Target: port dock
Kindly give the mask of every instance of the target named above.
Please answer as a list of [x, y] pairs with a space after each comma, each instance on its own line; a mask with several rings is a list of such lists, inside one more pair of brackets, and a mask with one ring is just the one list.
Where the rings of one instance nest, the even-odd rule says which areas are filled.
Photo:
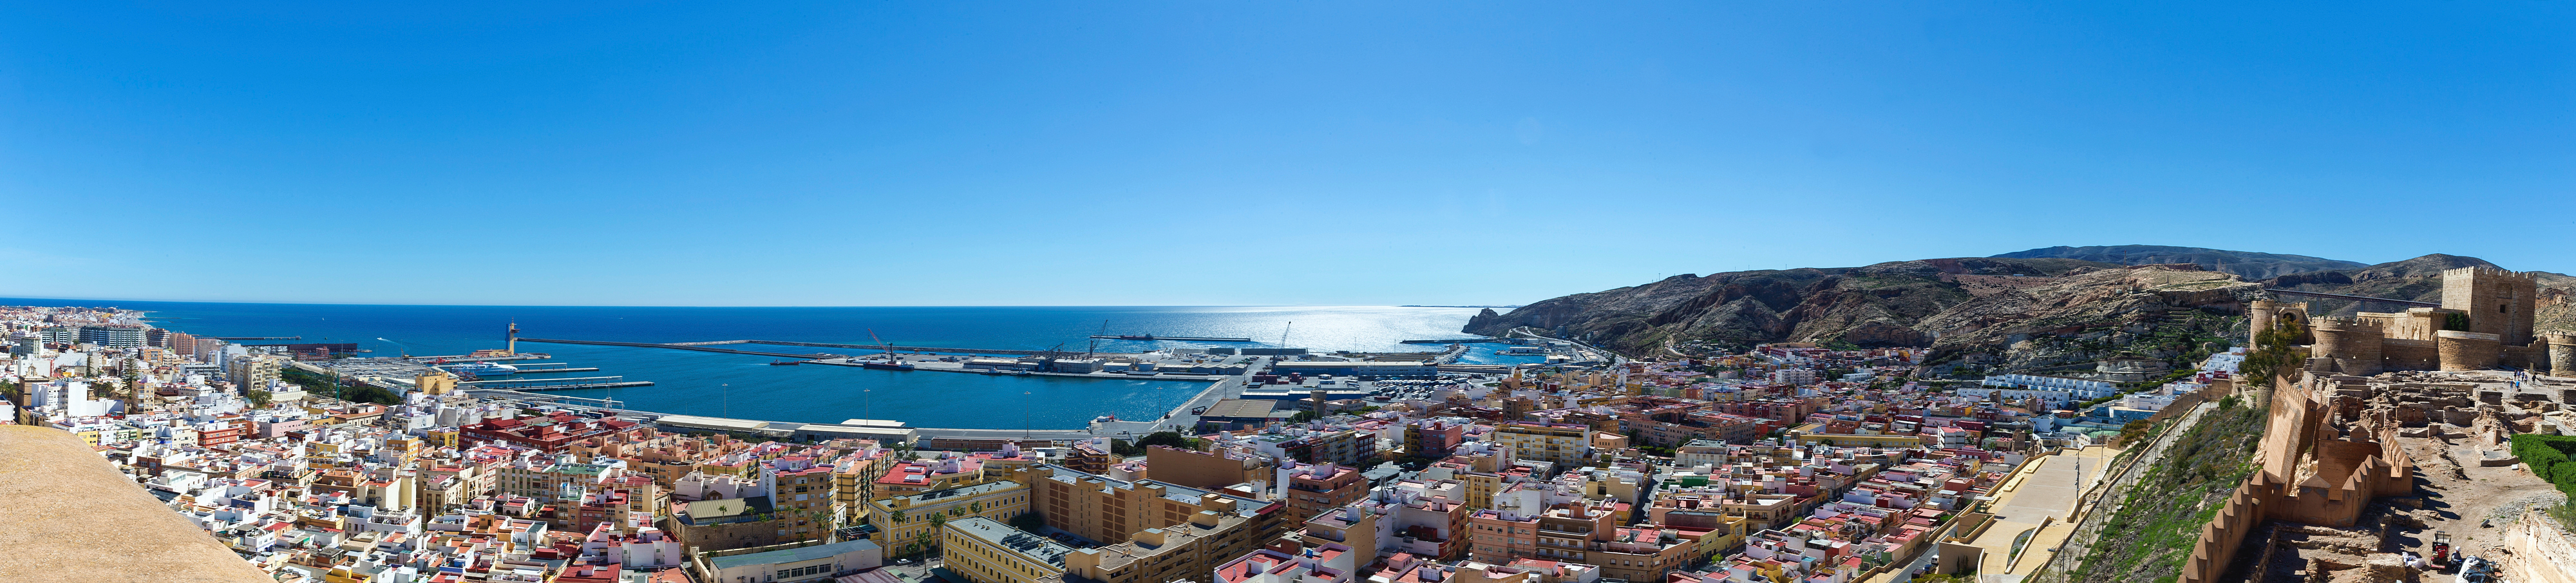
[[1399, 342], [1405, 344], [1461, 344], [1484, 343], [1506, 343], [1506, 340], [1494, 338], [1469, 338], [1465, 339], [1440, 339], [1404, 340]]
[[[822, 358], [835, 358], [843, 355], [781, 353], [718, 348], [710, 348], [723, 345], [750, 344], [835, 348], [862, 350], [957, 354], [976, 354], [1032, 356], [1049, 354], [1042, 350], [998, 349], [888, 345], [848, 344], [763, 340], [730, 340], [666, 343], [650, 343], [528, 338], [519, 338], [518, 341], [529, 342], [665, 348], [714, 352], [749, 354], [806, 360]], [[1096, 353], [1102, 356], [1124, 356], [1128, 353]]]
[[1138, 341], [1188, 341], [1211, 342], [1252, 342], [1251, 338], [1199, 337], [1163, 336], [1145, 335], [1091, 335], [1090, 338], [1099, 339], [1133, 340]]
[[518, 391], [540, 391], [640, 387], [654, 385], [649, 381], [625, 381], [619, 376], [587, 377], [489, 380], [467, 381], [457, 383], [461, 388], [484, 389], [502, 389]]

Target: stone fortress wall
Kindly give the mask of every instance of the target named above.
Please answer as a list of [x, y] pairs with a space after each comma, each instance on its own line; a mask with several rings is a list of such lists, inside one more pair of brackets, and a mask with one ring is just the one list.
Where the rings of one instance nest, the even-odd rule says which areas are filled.
[[2308, 345], [2307, 371], [2362, 376], [2388, 371], [2423, 370], [2466, 371], [2510, 367], [2576, 375], [2576, 334], [2535, 334], [2534, 319], [2538, 304], [2537, 280], [2534, 274], [2481, 266], [2446, 270], [2443, 274], [2442, 308], [2419, 307], [2400, 312], [2360, 313], [2352, 317], [2310, 317], [2307, 302], [2253, 301], [2249, 307], [2252, 330], [2260, 331], [2276, 325], [2293, 324], [2304, 330], [2298, 342]]

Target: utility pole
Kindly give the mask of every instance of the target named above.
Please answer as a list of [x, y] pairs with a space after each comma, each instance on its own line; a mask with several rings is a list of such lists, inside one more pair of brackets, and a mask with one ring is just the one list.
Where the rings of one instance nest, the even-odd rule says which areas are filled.
[[729, 383], [727, 384], [720, 384], [720, 390], [722, 394], [721, 399], [723, 414], [729, 417]]

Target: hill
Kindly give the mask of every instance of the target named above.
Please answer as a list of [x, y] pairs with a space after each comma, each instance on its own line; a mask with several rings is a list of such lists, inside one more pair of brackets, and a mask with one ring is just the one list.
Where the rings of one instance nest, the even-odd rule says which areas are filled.
[[2358, 262], [2328, 259], [2309, 256], [2157, 245], [2078, 246], [2061, 246], [2033, 249], [1993, 256], [1997, 258], [2062, 258], [2132, 265], [2192, 263], [2208, 270], [2230, 273], [2249, 280], [2272, 278], [2297, 273], [2364, 268], [2368, 266]]
[[[1523, 328], [1554, 337], [1578, 339], [1635, 356], [1689, 354], [1712, 348], [1735, 350], [1766, 342], [1805, 341], [1850, 347], [1930, 347], [1942, 371], [1967, 363], [1978, 369], [2031, 370], [2078, 365], [2121, 354], [2182, 360], [2243, 338], [2242, 302], [2271, 297], [2266, 287], [2439, 302], [2442, 269], [2490, 264], [2476, 258], [2434, 254], [2398, 262], [2287, 274], [2253, 281], [2230, 272], [2208, 270], [2199, 263], [2133, 265], [2073, 258], [1951, 258], [1888, 262], [1859, 267], [1764, 270], [1676, 276], [1648, 284], [1554, 298], [1504, 312], [1487, 309], [1469, 321], [1465, 332], [1499, 336]], [[2576, 277], [2543, 273], [2537, 327], [2544, 330], [2576, 330], [2576, 308], [2569, 299]], [[2399, 306], [2354, 301], [2306, 299], [2320, 315], [2393, 310]], [[2140, 260], [2145, 257], [2189, 258], [2189, 254], [2159, 255], [2060, 247], [2072, 254]], [[2304, 257], [2215, 250], [2253, 259]], [[2275, 266], [2333, 261], [2307, 257]]]
[[1470, 320], [1466, 332], [1499, 336], [1521, 328], [1583, 340], [1634, 355], [1688, 353], [1703, 345], [1733, 350], [1764, 342], [1805, 341], [1858, 347], [1929, 346], [1949, 363], [1979, 363], [2022, 369], [2091, 362], [2128, 349], [2149, 357], [2174, 357], [2208, 348], [2230, 326], [2243, 325], [2224, 313], [2261, 293], [2259, 287], [2229, 274], [2201, 270], [2191, 265], [2132, 266], [2062, 258], [1945, 258], [1882, 263], [1861, 267], [1750, 271], [1673, 277], [1645, 285], [1554, 298], [1500, 314], [1489, 310]]

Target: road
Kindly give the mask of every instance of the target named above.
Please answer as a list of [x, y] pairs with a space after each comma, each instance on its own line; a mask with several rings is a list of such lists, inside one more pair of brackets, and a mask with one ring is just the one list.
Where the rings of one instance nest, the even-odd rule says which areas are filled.
[[[2218, 408], [2218, 401], [2213, 400], [2201, 404], [2166, 428], [2150, 446], [2135, 459], [2122, 462], [2128, 464], [2118, 469], [2119, 474], [2078, 499], [2076, 511], [2080, 516], [2073, 532], [2059, 549], [2086, 549], [2095, 544], [2104, 520], [2118, 511], [2126, 489], [2164, 457], [2175, 441], [2190, 428], [2198, 423], [2205, 413]], [[2065, 574], [2078, 567], [2084, 552], [2055, 552], [2041, 567], [2033, 572], [2042, 581], [2063, 580]], [[2112, 506], [2102, 507], [2103, 501], [2111, 501]]]

